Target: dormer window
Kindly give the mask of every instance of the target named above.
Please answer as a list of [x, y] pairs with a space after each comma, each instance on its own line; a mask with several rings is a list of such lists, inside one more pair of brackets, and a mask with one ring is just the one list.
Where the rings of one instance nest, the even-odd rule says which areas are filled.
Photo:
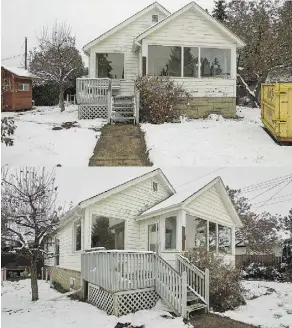
[[158, 23], [159, 19], [159, 16], [155, 14], [156, 15], [152, 15], [152, 22], [154, 23]]

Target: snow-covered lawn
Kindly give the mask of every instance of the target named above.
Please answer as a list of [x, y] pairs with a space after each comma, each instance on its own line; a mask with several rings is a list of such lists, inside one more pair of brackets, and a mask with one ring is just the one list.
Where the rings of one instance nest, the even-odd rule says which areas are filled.
[[[73, 301], [66, 297], [53, 301], [48, 300], [60, 294], [54, 290], [49, 288], [49, 284], [39, 280], [39, 292], [40, 300], [33, 303], [30, 300], [30, 279], [17, 282], [10, 282], [6, 281], [4, 286], [1, 291], [2, 305], [2, 326], [14, 328], [47, 328], [60, 327], [64, 328], [68, 327], [81, 328], [87, 327], [106, 328], [114, 328], [118, 322], [124, 323], [128, 322], [136, 326], [145, 325], [145, 328], [185, 328], [193, 326], [184, 324], [182, 318], [171, 318], [170, 314], [164, 310], [161, 303], [155, 309], [139, 311], [134, 314], [130, 314], [119, 318], [111, 316], [91, 305], [81, 302]], [[170, 318], [163, 318], [162, 315], [168, 316]]]
[[[10, 112], [2, 113], [2, 117], [14, 117], [17, 128], [14, 137], [14, 145], [11, 147], [2, 146], [2, 164], [15, 165], [45, 165], [80, 166], [87, 166], [100, 133], [98, 130], [107, 122], [101, 119], [87, 120], [78, 120], [77, 106], [73, 105], [66, 107], [65, 112], [61, 113], [59, 107], [38, 107], [34, 110], [20, 113]], [[77, 122], [75, 127], [68, 129], [52, 130], [53, 127], [58, 127], [65, 122], [73, 122]]]
[[272, 166], [273, 165], [292, 165], [292, 147], [286, 146], [280, 146], [264, 131], [260, 116], [260, 110], [244, 107], [238, 107], [237, 114], [243, 119], [239, 120], [228, 120], [216, 115], [212, 115], [207, 119], [201, 119], [180, 123], [172, 123], [158, 125], [150, 124], [142, 124], [142, 128], [146, 133], [146, 142], [149, 153], [150, 159], [156, 166], [165, 165], [179, 166], [180, 165], [199, 165], [203, 166], [207, 165], [212, 166], [260, 165]]
[[247, 304], [233, 311], [228, 311], [224, 313], [224, 315], [233, 319], [265, 328], [292, 328], [292, 283], [264, 282], [266, 281], [245, 281], [243, 283], [246, 290], [245, 299], [246, 297]]

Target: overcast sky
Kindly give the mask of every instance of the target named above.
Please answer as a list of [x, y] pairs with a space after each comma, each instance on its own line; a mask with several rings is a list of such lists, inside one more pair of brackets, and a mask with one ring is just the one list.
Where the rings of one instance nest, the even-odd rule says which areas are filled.
[[[207, 183], [218, 176], [222, 177], [224, 184], [234, 189], [242, 189], [247, 187], [265, 182], [272, 179], [277, 179], [251, 192], [246, 192], [242, 195], [246, 197], [255, 205], [253, 209], [259, 212], [267, 211], [273, 214], [287, 215], [292, 206], [292, 166], [288, 167], [237, 167], [213, 168], [195, 167], [161, 168], [177, 191], [183, 190], [185, 188], [192, 189], [192, 183], [194, 187], [193, 193], [196, 191], [195, 187], [198, 183], [198, 178], [204, 179], [203, 183]], [[56, 169], [57, 177], [56, 181], [59, 188], [59, 199], [61, 203], [65, 203], [69, 204], [71, 200], [75, 205], [79, 202], [111, 188], [115, 185], [145, 173], [155, 168], [127, 168], [123, 167], [117, 168], [106, 167], [96, 168], [73, 168], [65, 167]]]
[[[148, 0], [86, 0], [25, 0], [1, 0], [1, 59], [25, 53], [24, 52], [24, 38], [28, 37], [28, 50], [36, 46], [37, 36], [39, 36], [43, 26], [51, 27], [57, 19], [60, 22], [65, 22], [72, 27], [72, 32], [76, 37], [77, 48], [81, 51], [81, 48], [87, 43], [121, 22], [153, 2]], [[162, 0], [158, 2], [171, 12], [174, 12], [191, 1], [189, 0]], [[9, 60], [5, 60], [1, 63], [9, 66], [18, 66], [23, 64], [23, 56]], [[197, 0], [196, 2], [205, 9], [212, 10], [213, 4], [213, 0]]]

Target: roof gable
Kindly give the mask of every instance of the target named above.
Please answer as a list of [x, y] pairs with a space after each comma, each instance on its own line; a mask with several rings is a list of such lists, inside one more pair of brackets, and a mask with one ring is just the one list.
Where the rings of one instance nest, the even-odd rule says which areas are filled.
[[237, 47], [241, 47], [245, 46], [245, 42], [232, 32], [224, 25], [213, 17], [203, 9], [195, 2], [192, 2], [165, 18], [155, 25], [148, 28], [135, 39], [136, 42], [140, 42], [143, 39], [156, 31], [172, 21], [176, 18], [180, 16], [184, 13], [190, 10], [194, 10], [211, 25], [218, 30], [225, 36], [229, 39], [236, 43]]
[[166, 15], [170, 15], [170, 12], [157, 2], [155, 2], [138, 12], [119, 24], [114, 27], [101, 35], [87, 44], [82, 48], [84, 52], [88, 54], [89, 49], [105, 39], [116, 32], [128, 25], [134, 21], [148, 12], [155, 8], [157, 9]]

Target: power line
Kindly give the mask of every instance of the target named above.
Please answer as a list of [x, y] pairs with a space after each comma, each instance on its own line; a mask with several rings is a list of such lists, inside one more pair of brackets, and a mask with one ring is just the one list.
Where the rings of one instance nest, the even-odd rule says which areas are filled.
[[17, 55], [5, 58], [1, 58], [1, 61], [3, 61], [16, 58], [23, 56], [24, 56], [24, 54], [21, 54]]
[[276, 204], [285, 202], [290, 201], [292, 202], [292, 198], [289, 199], [280, 201], [271, 203], [270, 204], [266, 204], [266, 206], [268, 206]]
[[[292, 193], [288, 193], [290, 194], [287, 194], [274, 198], [274, 200], [284, 198], [292, 195]], [[251, 205], [254, 205], [259, 204], [265, 202], [265, 200], [257, 202], [256, 202]]]
[[248, 193], [256, 190], [265, 188], [275, 184], [276, 183], [280, 181], [284, 181], [288, 178], [291, 178], [292, 176], [292, 174], [290, 174], [288, 175], [279, 177], [272, 179], [256, 184], [245, 187], [241, 189], [241, 192], [244, 193]]

